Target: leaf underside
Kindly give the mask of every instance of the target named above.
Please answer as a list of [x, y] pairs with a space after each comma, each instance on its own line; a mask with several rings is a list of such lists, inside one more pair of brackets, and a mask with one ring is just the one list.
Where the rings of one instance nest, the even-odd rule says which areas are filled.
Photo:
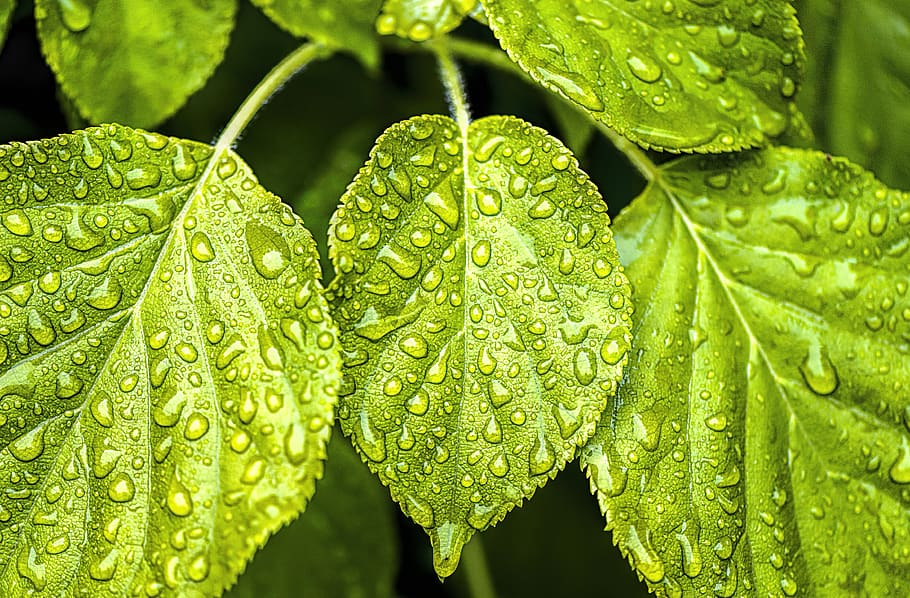
[[374, 22], [382, 0], [252, 0], [273, 22], [297, 37], [307, 37], [331, 47], [349, 51], [370, 67], [377, 66], [379, 59], [379, 46], [374, 30]]
[[162, 595], [215, 596], [232, 582], [267, 536], [303, 510], [321, 474], [325, 443], [329, 438], [340, 365], [327, 307], [320, 293], [314, 243], [298, 219], [276, 198], [260, 187], [246, 165], [229, 151], [212, 163], [212, 147], [112, 125], [45, 140], [0, 147], [0, 192], [5, 204], [0, 215], [0, 471], [4, 471], [5, 491], [0, 496], [0, 594], [7, 596]]
[[800, 19], [806, 34], [806, 42], [814, 59], [807, 67], [806, 89], [800, 94], [800, 102], [827, 150], [846, 157], [870, 169], [887, 184], [901, 188], [910, 188], [910, 166], [904, 157], [910, 150], [910, 3], [885, 0], [871, 0], [861, 3], [826, 0], [802, 0], [798, 5]]
[[642, 309], [637, 316], [630, 364], [613, 407], [581, 456], [614, 538], [652, 590], [662, 596], [714, 594], [721, 596], [895, 596], [908, 594], [910, 539], [910, 297], [910, 196], [887, 189], [861, 168], [816, 152], [776, 149], [723, 159], [689, 158], [662, 168], [656, 181], [616, 220], [617, 243]]
[[473, 12], [478, 4], [478, 0], [386, 0], [376, 24], [377, 31], [384, 35], [394, 35], [417, 42], [422, 42], [434, 37], [440, 36], [457, 28], [466, 16]]
[[644, 147], [675, 152], [721, 152], [756, 146], [804, 125], [793, 101], [804, 59], [800, 28], [789, 0], [754, 0], [671, 2], [591, 2], [587, 0], [483, 0], [492, 28], [506, 52], [537, 82], [584, 107], [592, 116]]
[[36, 0], [37, 29], [43, 52], [64, 91], [75, 103], [80, 113], [91, 123], [118, 122], [140, 127], [151, 127], [171, 116], [196, 91], [202, 87], [223, 58], [233, 26], [237, 5], [236, 0], [208, 0], [204, 2], [176, 2], [162, 3], [157, 0], [66, 0]]
[[379, 139], [370, 159], [346, 194], [330, 229], [330, 254], [339, 277], [332, 285], [346, 363], [338, 414], [341, 426], [408, 516], [427, 530], [433, 544], [435, 569], [442, 578], [454, 572], [462, 546], [475, 532], [493, 525], [557, 473], [588, 438], [609, 398], [613, 396], [629, 346], [630, 290], [618, 262], [605, 204], [567, 149], [544, 132], [512, 117], [492, 117], [473, 122], [465, 133], [447, 116], [422, 116], [393, 126]]

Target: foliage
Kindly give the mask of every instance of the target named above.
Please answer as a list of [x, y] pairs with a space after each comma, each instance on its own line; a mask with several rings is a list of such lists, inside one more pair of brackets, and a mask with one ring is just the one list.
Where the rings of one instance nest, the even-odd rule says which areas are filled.
[[[59, 85], [61, 115], [38, 114], [9, 93], [0, 114], [0, 393], [0, 595], [254, 596], [495, 595], [591, 591], [595, 566], [619, 581], [617, 595], [818, 596], [907, 594], [910, 575], [910, 196], [907, 164], [910, 15], [902, 3], [825, 0], [698, 0], [619, 2], [500, 0], [126, 0], [0, 0], [1, 80], [11, 70], [5, 57], [33, 39], [44, 56], [32, 64]], [[590, 493], [577, 470], [556, 476], [578, 456]]]

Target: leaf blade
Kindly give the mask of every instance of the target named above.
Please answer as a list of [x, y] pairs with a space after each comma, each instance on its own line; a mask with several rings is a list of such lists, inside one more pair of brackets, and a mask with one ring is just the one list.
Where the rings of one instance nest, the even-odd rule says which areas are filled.
[[[617, 221], [617, 238], [640, 301], [649, 306], [636, 323], [632, 363], [620, 389], [620, 400], [581, 457], [615, 539], [658, 596], [712, 589], [721, 595], [901, 593], [906, 566], [898, 555], [910, 544], [905, 491], [899, 481], [910, 437], [902, 420], [907, 404], [891, 390], [909, 383], [906, 324], [897, 316], [906, 304], [908, 270], [903, 229], [910, 216], [907, 194], [887, 190], [858, 166], [814, 152], [780, 148], [722, 160], [682, 160], [663, 168], [658, 180]], [[884, 356], [892, 356], [888, 375], [881, 370]]]
[[[603, 202], [567, 150], [557, 140], [513, 117], [492, 117], [475, 122], [464, 133], [447, 117], [425, 116], [397, 124], [380, 137], [369, 161], [350, 188], [333, 219], [329, 252], [339, 276], [332, 288], [346, 356], [346, 377], [338, 414], [343, 429], [407, 514], [430, 533], [437, 573], [444, 577], [454, 572], [462, 545], [476, 532], [492, 525], [564, 467], [590, 433], [618, 379], [628, 346], [629, 289], [617, 262]], [[534, 317], [518, 316], [533, 307]]]
[[74, 102], [83, 116], [91, 123], [120, 122], [134, 126], [153, 127], [169, 117], [194, 93], [202, 87], [222, 60], [233, 28], [237, 5], [236, 0], [214, 0], [205, 4], [193, 3], [162, 4], [148, 0], [100, 0], [96, 2], [36, 0], [36, 18], [42, 51], [64, 91]]
[[5, 187], [19, 191], [17, 206], [2, 213], [3, 287], [0, 297], [11, 337], [4, 343], [0, 385], [7, 414], [0, 429], [2, 467], [20, 480], [0, 500], [16, 542], [4, 542], [0, 586], [13, 596], [32, 591], [64, 596], [103, 591], [125, 594], [141, 590], [209, 596], [228, 586], [269, 534], [303, 509], [321, 472], [331, 419], [338, 365], [327, 308], [318, 293], [318, 269], [312, 240], [288, 209], [258, 185], [247, 167], [230, 152], [213, 161], [211, 147], [114, 125], [2, 148]]
[[273, 22], [297, 37], [307, 37], [333, 48], [339, 48], [350, 51], [366, 65], [372, 68], [377, 66], [379, 58], [379, 46], [373, 31], [373, 23], [378, 12], [381, 0], [280, 0], [253, 0], [253, 4], [260, 8]]
[[537, 82], [582, 106], [595, 118], [644, 147], [675, 152], [723, 152], [756, 146], [785, 133], [789, 127], [803, 127], [792, 100], [804, 59], [799, 27], [792, 6], [785, 0], [726, 3], [722, 9], [711, 2], [676, 10], [670, 2], [664, 12], [654, 3], [627, 3], [621, 8], [610, 2], [597, 3], [518, 0], [483, 0], [492, 28], [504, 49]]

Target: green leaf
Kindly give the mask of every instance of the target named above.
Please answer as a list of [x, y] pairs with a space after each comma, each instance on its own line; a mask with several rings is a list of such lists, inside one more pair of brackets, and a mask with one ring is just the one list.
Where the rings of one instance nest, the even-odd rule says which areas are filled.
[[287, 206], [259, 186], [249, 169], [230, 151], [215, 160], [210, 146], [111, 125], [41, 141], [0, 147], [0, 188], [8, 200], [0, 219], [0, 464], [7, 485], [0, 499], [0, 594], [13, 596], [152, 595], [213, 596], [231, 584], [258, 546], [304, 508], [322, 471], [340, 373], [333, 328], [320, 290], [316, 252], [310, 236]]
[[826, 0], [804, 0], [798, 4], [808, 46], [815, 58], [807, 67], [807, 88], [801, 95], [801, 104], [827, 150], [845, 156], [871, 169], [886, 183], [901, 188], [910, 188], [910, 164], [903, 158], [910, 150], [910, 13], [910, 3], [885, 0], [872, 0], [861, 3]]
[[592, 2], [581, 0], [483, 0], [492, 29], [509, 55], [539, 83], [586, 108], [592, 116], [644, 147], [673, 151], [721, 152], [754, 146], [787, 132], [788, 125], [803, 126], [792, 100], [804, 61], [800, 30], [789, 0], [747, 0], [674, 2]]
[[860, 167], [812, 151], [777, 149], [720, 159], [684, 159], [662, 168], [649, 188], [617, 219], [617, 243], [635, 287], [637, 304], [646, 306], [635, 322], [631, 362], [612, 412], [607, 413], [581, 456], [615, 540], [658, 596], [714, 594], [721, 596], [894, 596], [908, 594], [910, 538], [910, 312], [909, 195], [888, 190]]
[[387, 598], [395, 596], [393, 589], [398, 565], [397, 538], [392, 506], [383, 490], [343, 436], [335, 434], [329, 446], [325, 477], [318, 485], [318, 492], [302, 517], [274, 536], [256, 556], [233, 589], [226, 594], [226, 598], [259, 598], [265, 596]]
[[348, 50], [358, 57], [366, 66], [375, 67], [379, 59], [379, 49], [373, 25], [379, 11], [381, 0], [252, 0], [272, 21], [295, 36], [309, 38], [333, 48]]
[[385, 0], [380, 17], [376, 20], [376, 30], [383, 35], [394, 35], [417, 42], [421, 42], [442, 35], [457, 28], [466, 16], [474, 12], [478, 5], [478, 0]]
[[237, 0], [208, 0], [204, 2], [160, 2], [156, 0], [35, 0], [35, 11], [42, 50], [63, 89], [87, 120], [94, 123], [116, 121], [144, 127], [154, 126], [170, 116], [196, 91], [201, 88], [223, 58], [234, 22]]
[[0, 48], [3, 47], [9, 23], [15, 4], [15, 0], [0, 0]]
[[562, 139], [565, 139], [566, 145], [578, 156], [583, 156], [596, 131], [594, 124], [571, 105], [551, 94], [547, 94], [545, 101], [549, 110], [559, 127]]
[[435, 568], [442, 578], [455, 570], [463, 544], [478, 530], [489, 528], [558, 473], [589, 437], [608, 399], [614, 394], [629, 344], [630, 290], [618, 262], [604, 202], [567, 149], [543, 131], [512, 117], [491, 117], [474, 122], [464, 133], [446, 116], [421, 116], [393, 126], [380, 137], [369, 161], [346, 192], [330, 229], [330, 255], [336, 268], [335, 309], [345, 353], [345, 375], [339, 407], [341, 426], [408, 515], [428, 531], [433, 546]]

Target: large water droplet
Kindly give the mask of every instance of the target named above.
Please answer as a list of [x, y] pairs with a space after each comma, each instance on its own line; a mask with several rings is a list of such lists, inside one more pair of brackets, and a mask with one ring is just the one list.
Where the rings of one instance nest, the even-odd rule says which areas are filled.
[[290, 251], [286, 241], [274, 230], [254, 222], [248, 222], [245, 229], [245, 236], [253, 266], [260, 275], [268, 279], [275, 279], [287, 268], [290, 262]]
[[802, 362], [799, 366], [799, 370], [808, 387], [817, 394], [824, 396], [834, 393], [839, 383], [837, 372], [829, 357], [826, 349], [818, 344], [812, 344]]
[[60, 8], [61, 16], [64, 26], [73, 33], [77, 33], [85, 30], [90, 26], [92, 17], [92, 9], [82, 0], [58, 0], [58, 4]]

